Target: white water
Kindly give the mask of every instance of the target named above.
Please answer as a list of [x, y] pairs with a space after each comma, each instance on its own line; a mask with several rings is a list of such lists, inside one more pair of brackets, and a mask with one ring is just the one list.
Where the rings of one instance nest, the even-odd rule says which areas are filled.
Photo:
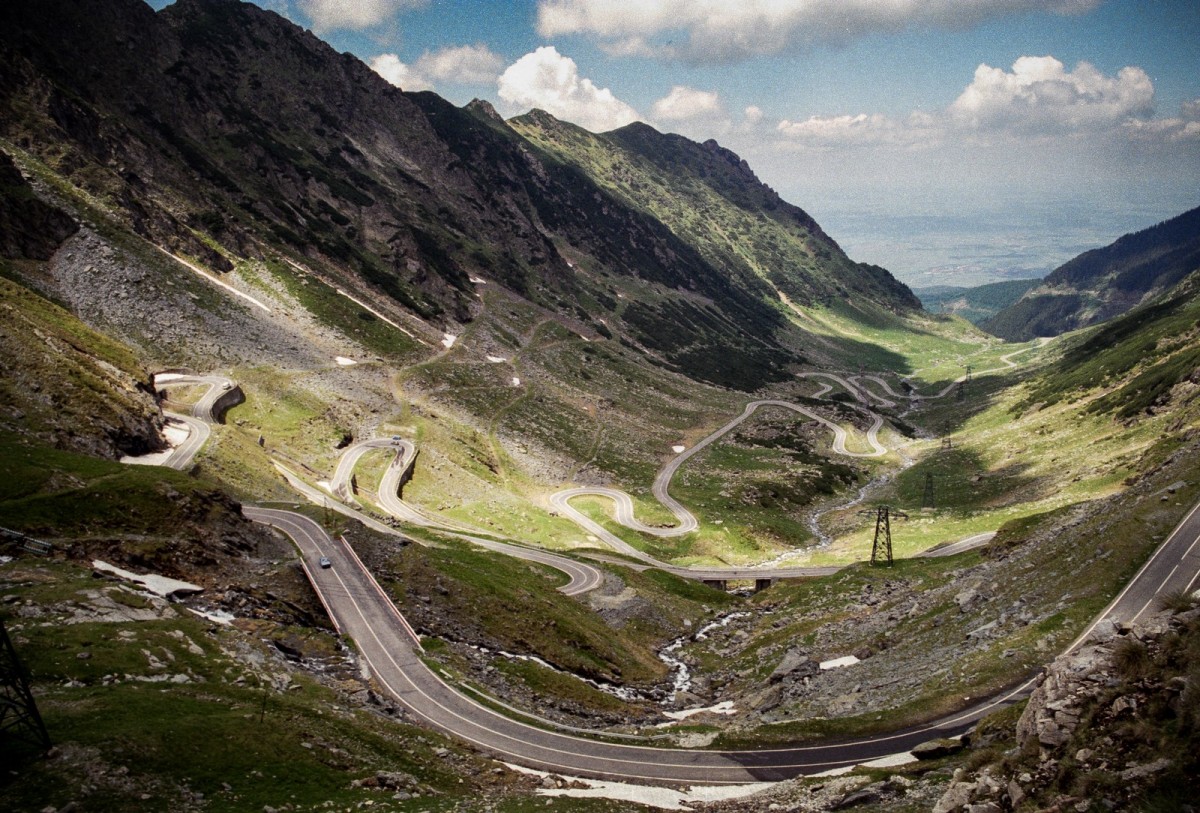
[[673, 655], [686, 643], [690, 641], [702, 641], [707, 639], [708, 635], [712, 630], [725, 627], [734, 620], [752, 615], [748, 612], [733, 612], [714, 621], [704, 626], [693, 635], [680, 637], [658, 652], [658, 658], [674, 671], [673, 688], [672, 694], [667, 702], [673, 701], [676, 693], [689, 691], [692, 684], [690, 670], [684, 662]]

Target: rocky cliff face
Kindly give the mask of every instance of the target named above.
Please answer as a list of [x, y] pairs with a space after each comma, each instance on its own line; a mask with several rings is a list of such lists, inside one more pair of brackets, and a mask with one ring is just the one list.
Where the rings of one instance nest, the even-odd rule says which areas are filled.
[[1200, 611], [1195, 598], [1175, 597], [1172, 609], [1153, 614], [1131, 627], [1102, 621], [1084, 646], [1055, 660], [1041, 677], [1016, 726], [1016, 747], [1000, 761], [972, 775], [962, 775], [946, 789], [934, 812], [1043, 809], [1069, 811], [1147, 809], [1183, 810], [1198, 797], [1200, 782], [1197, 778], [1200, 732]]
[[[629, 131], [612, 136], [632, 156], [657, 139], [670, 139], [676, 154], [661, 171], [710, 177], [715, 193], [758, 218], [775, 218], [803, 248], [807, 270], [797, 276], [783, 256], [749, 266], [726, 247], [719, 251], [614, 190], [584, 162], [564, 160], [503, 122], [484, 102], [457, 109], [431, 93], [402, 93], [350, 55], [341, 54], [277, 15], [235, 0], [182, 0], [156, 13], [138, 0], [22, 0], [0, 7], [0, 135], [81, 189], [138, 235], [221, 272], [238, 259], [290, 254], [348, 286], [387, 295], [421, 318], [443, 325], [472, 319], [478, 310], [477, 279], [499, 283], [543, 307], [597, 325], [622, 326], [629, 339], [670, 367], [734, 387], [780, 377], [799, 344], [779, 312], [774, 285], [812, 301], [866, 295], [868, 308], [914, 308], [912, 295], [882, 270], [859, 268], [801, 211], [782, 202], [732, 152], [659, 134]], [[625, 309], [610, 280], [633, 280], [656, 299], [652, 310]], [[727, 353], [728, 363], [714, 366], [709, 356]]]
[[60, 210], [46, 204], [39, 199], [7, 154], [0, 150], [0, 258], [47, 260], [61, 243], [77, 231], [78, 227], [74, 220]]
[[1008, 340], [1023, 341], [1040, 336], [1052, 336], [1113, 318], [1170, 289], [1200, 267], [1200, 207], [1151, 228], [1123, 236], [1111, 245], [1086, 252], [1059, 267], [1017, 301], [982, 324], [983, 328]]

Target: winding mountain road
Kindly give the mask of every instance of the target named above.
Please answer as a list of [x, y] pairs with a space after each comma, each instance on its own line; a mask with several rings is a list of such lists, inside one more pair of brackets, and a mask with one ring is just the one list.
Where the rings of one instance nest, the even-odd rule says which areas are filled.
[[244, 398], [236, 382], [224, 376], [214, 375], [195, 376], [177, 373], [158, 373], [152, 378], [156, 389], [168, 386], [207, 386], [201, 398], [187, 410], [188, 414], [163, 409], [165, 428], [169, 435], [171, 428], [177, 428], [186, 433], [186, 437], [167, 451], [136, 457], [123, 457], [123, 462], [140, 465], [158, 465], [180, 470], [189, 468], [195, 456], [211, 436], [210, 426], [220, 422], [221, 414], [233, 403], [240, 403]]
[[[859, 458], [884, 456], [888, 450], [878, 442], [878, 433], [883, 424], [883, 417], [872, 412], [872, 423], [864, 436], [873, 450], [869, 452], [851, 452], [846, 447], [848, 434], [845, 428], [825, 418], [807, 407], [787, 401], [768, 399], [749, 402], [741, 414], [671, 460], [657, 475], [651, 489], [652, 493], [676, 518], [677, 525], [669, 528], [649, 526], [636, 519], [632, 499], [627, 493], [613, 488], [590, 486], [571, 488], [554, 493], [548, 498], [552, 507], [618, 550], [645, 560], [645, 556], [606, 531], [569, 505], [571, 499], [586, 496], [603, 497], [613, 501], [615, 522], [636, 531], [662, 538], [677, 537], [696, 530], [699, 524], [695, 516], [669, 494], [669, 485], [679, 468], [689, 459], [736, 428], [763, 407], [774, 407], [794, 411], [822, 424], [833, 432], [832, 450], [839, 455]], [[847, 382], [837, 379], [856, 392]]]
[[[569, 581], [557, 589], [567, 595], [578, 595], [594, 589], [602, 584], [604, 579], [603, 571], [593, 565], [553, 553], [547, 550], [484, 538], [447, 529], [422, 517], [422, 524], [427, 527], [437, 527], [447, 534], [495, 552], [547, 566], [564, 573]], [[331, 499], [329, 495], [308, 484], [294, 472], [276, 461], [275, 467], [294, 489], [314, 503], [356, 520], [377, 532], [406, 541], [416, 541], [421, 544], [420, 540], [413, 540], [399, 531], [340, 501]], [[365, 451], [380, 446], [369, 446]]]
[[[335, 563], [328, 569], [305, 567], [308, 575], [339, 629], [354, 640], [358, 651], [380, 684], [421, 723], [457, 738], [498, 759], [554, 772], [616, 780], [679, 785], [704, 784], [736, 784], [779, 780], [856, 764], [909, 750], [926, 740], [962, 733], [981, 717], [1027, 694], [1034, 684], [1032, 678], [1011, 690], [939, 720], [899, 732], [845, 742], [749, 751], [698, 751], [611, 743], [542, 729], [500, 714], [451, 688], [421, 660], [419, 638], [347, 544], [330, 538], [316, 522], [297, 514], [270, 509], [245, 508], [246, 517], [280, 529], [293, 539], [307, 563], [326, 555]], [[1101, 619], [1129, 622], [1143, 614], [1160, 592], [1177, 588], [1194, 589], [1200, 576], [1200, 504], [1196, 505], [1120, 594], [1067, 651], [1080, 646]]]

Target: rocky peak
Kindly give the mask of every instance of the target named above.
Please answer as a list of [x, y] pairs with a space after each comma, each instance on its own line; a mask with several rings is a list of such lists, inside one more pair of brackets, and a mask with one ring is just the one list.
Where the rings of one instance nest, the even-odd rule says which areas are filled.
[[1000, 761], [972, 774], [957, 775], [934, 810], [940, 813], [987, 809], [1002, 810], [1045, 808], [1061, 810], [1129, 809], [1155, 798], [1168, 798], [1190, 786], [1184, 798], [1197, 799], [1197, 739], [1200, 734], [1200, 610], [1193, 599], [1181, 598], [1175, 610], [1164, 610], [1130, 626], [1102, 620], [1082, 647], [1058, 657], [1043, 673], [1015, 727], [1015, 747]]
[[505, 123], [503, 117], [499, 114], [491, 103], [485, 100], [475, 98], [466, 105], [466, 109], [501, 124]]

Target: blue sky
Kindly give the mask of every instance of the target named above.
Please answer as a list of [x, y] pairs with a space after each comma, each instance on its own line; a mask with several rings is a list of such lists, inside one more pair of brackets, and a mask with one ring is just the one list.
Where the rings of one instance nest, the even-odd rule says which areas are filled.
[[1200, 3], [1190, 0], [908, 0], [598, 0], [258, 0], [312, 31], [339, 50], [352, 52], [404, 89], [432, 89], [458, 104], [485, 97], [507, 117], [536, 106], [598, 132], [638, 120], [700, 140], [715, 138], [747, 159], [762, 179], [817, 218], [855, 259], [880, 263], [912, 285], [974, 283], [995, 279], [1042, 275], [1078, 252], [1200, 205]]

